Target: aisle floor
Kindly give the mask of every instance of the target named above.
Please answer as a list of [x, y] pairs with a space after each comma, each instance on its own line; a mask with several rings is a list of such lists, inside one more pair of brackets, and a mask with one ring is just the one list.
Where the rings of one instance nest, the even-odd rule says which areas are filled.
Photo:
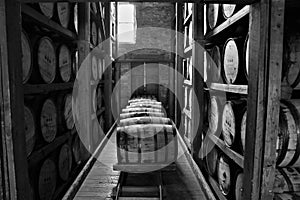
[[[119, 171], [113, 171], [113, 165], [117, 163], [117, 157], [115, 139], [116, 134], [114, 133], [111, 138], [111, 139], [106, 145], [104, 149], [99, 156], [98, 160], [93, 166], [91, 170], [81, 186], [74, 199], [77, 200], [112, 200], [114, 195], [113, 194], [114, 189], [117, 185], [120, 173]], [[194, 173], [185, 156], [181, 156], [176, 163], [176, 170], [168, 170], [162, 172], [164, 190], [165, 192], [165, 200], [199, 200], [206, 199], [205, 195], [201, 188], [201, 186]]]

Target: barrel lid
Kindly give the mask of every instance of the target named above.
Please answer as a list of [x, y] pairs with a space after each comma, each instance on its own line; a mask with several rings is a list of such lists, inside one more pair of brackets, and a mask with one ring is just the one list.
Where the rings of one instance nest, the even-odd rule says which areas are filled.
[[64, 82], [68, 82], [71, 78], [72, 65], [71, 58], [71, 54], [69, 48], [65, 45], [61, 45], [59, 49], [59, 69], [60, 75], [62, 79]]
[[235, 10], [236, 5], [234, 4], [222, 4], [222, 9], [224, 18], [226, 19], [232, 16]]
[[218, 101], [217, 102], [217, 97], [213, 96], [210, 99], [209, 122], [209, 127], [212, 134], [213, 134], [218, 130], [219, 124], [219, 118], [220, 114], [218, 113], [220, 113]]
[[227, 159], [223, 156], [220, 156], [218, 162], [218, 181], [221, 192], [225, 195], [228, 195], [230, 193], [231, 181], [231, 177], [230, 166]]
[[46, 17], [51, 18], [53, 17], [54, 9], [54, 3], [53, 3], [47, 2], [49, 3], [39, 3], [39, 6], [42, 12]]
[[95, 91], [97, 91], [95, 87], [92, 92], [92, 108], [94, 113], [96, 113], [97, 109], [97, 95], [96, 97], [97, 92]]
[[43, 80], [47, 83], [52, 83], [55, 78], [56, 70], [56, 59], [55, 48], [54, 48], [52, 40], [48, 37], [42, 37], [39, 42], [38, 47], [38, 64], [40, 73]]
[[69, 23], [70, 19], [70, 4], [67, 2], [58, 2], [57, 5], [57, 10], [60, 23], [64, 28], [68, 28]]
[[245, 63], [246, 75], [248, 78], [249, 72], [249, 40], [250, 42], [249, 38], [249, 34], [246, 38], [245, 45]]
[[92, 59], [92, 76], [95, 81], [98, 79], [98, 63], [96, 58], [93, 54]]
[[70, 146], [68, 144], [64, 144], [61, 148], [60, 150], [58, 164], [58, 169], [60, 178], [65, 181], [68, 179], [71, 171], [72, 163], [72, 154]]
[[240, 174], [239, 172], [236, 178], [235, 185], [234, 189], [235, 187], [235, 200], [242, 200], [243, 198], [243, 183], [244, 175], [241, 171]]
[[241, 125], [241, 138], [242, 148], [243, 152], [245, 152], [245, 148], [246, 132], [246, 127], [247, 115], [247, 111], [245, 111], [242, 118]]
[[239, 57], [238, 48], [236, 43], [233, 38], [229, 39], [228, 39], [225, 45], [224, 52], [223, 62], [225, 79], [228, 84], [234, 83], [236, 81], [239, 70]]
[[34, 116], [31, 110], [26, 106], [24, 106], [24, 125], [26, 144], [26, 152], [28, 157], [31, 153], [34, 147], [36, 141], [36, 137], [35, 133], [36, 129], [35, 123]]
[[218, 18], [219, 8], [219, 4], [208, 4], [207, 15], [209, 27], [212, 29], [216, 26]]
[[44, 103], [42, 107], [40, 119], [41, 130], [42, 134], [43, 137], [46, 142], [51, 142], [55, 139], [57, 132], [57, 112], [56, 107], [54, 103], [51, 99], [47, 99]]
[[23, 79], [23, 83], [26, 83], [30, 77], [31, 72], [32, 68], [32, 51], [30, 42], [29, 38], [25, 32], [23, 30], [21, 33], [22, 57], [22, 61]]
[[46, 159], [42, 165], [40, 170], [39, 177], [38, 185], [39, 189], [39, 196], [41, 200], [48, 200], [52, 199], [53, 193], [54, 195], [57, 180], [56, 179], [56, 167], [54, 162], [50, 159]]
[[103, 70], [102, 59], [98, 59], [98, 68], [99, 78], [101, 81], [103, 74]]
[[66, 126], [69, 130], [73, 128], [74, 126], [74, 122], [72, 106], [72, 96], [71, 94], [67, 94], [65, 99], [64, 110], [64, 117], [66, 124]]
[[235, 121], [235, 117], [231, 102], [227, 102], [224, 107], [222, 117], [222, 134], [224, 138], [225, 144], [230, 147], [233, 143], [235, 138], [236, 133], [235, 132], [236, 126]]

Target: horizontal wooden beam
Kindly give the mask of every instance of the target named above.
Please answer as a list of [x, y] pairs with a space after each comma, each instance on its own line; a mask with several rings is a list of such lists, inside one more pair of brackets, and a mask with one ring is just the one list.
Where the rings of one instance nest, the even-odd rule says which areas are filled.
[[[154, 0], [150, 2], [163, 2], [182, 3], [186, 2], [195, 3], [227, 3], [245, 5], [249, 5], [260, 1], [258, 0]], [[71, 3], [78, 2], [84, 3], [85, 2], [99, 2], [99, 0], [18, 0], [22, 3], [29, 3], [48, 2], [55, 2], [66, 1]], [[117, 0], [113, 2], [146, 2], [147, 1], [141, 0]], [[101, 2], [112, 2], [112, 1], [105, 0], [101, 0]]]

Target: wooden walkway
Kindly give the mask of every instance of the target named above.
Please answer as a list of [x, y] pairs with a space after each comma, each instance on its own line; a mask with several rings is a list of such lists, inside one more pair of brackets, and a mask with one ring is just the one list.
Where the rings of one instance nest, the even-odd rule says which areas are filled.
[[[98, 158], [80, 187], [74, 198], [76, 200], [109, 200], [113, 199], [113, 192], [118, 182], [120, 171], [113, 171], [113, 165], [117, 163], [116, 149], [115, 138], [116, 134], [113, 132], [111, 139], [100, 154]], [[176, 170], [163, 171], [162, 178], [163, 176], [163, 183], [166, 200], [192, 200], [213, 199], [212, 195], [209, 195], [210, 191], [205, 184], [199, 182], [199, 176], [202, 176], [201, 172], [196, 170], [191, 164], [191, 160], [187, 158], [188, 153], [179, 158], [176, 163]], [[179, 151], [182, 152], [182, 146]]]

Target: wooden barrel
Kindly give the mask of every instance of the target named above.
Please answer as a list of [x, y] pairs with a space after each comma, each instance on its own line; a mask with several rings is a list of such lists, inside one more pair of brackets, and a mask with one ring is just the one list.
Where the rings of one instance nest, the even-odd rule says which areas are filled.
[[117, 128], [118, 162], [121, 163], [166, 163], [175, 161], [177, 157], [177, 140], [175, 136], [176, 132], [172, 125], [158, 124], [146, 124], [142, 125], [135, 125], [120, 127]]
[[96, 22], [92, 21], [91, 23], [91, 27], [90, 30], [91, 28], [90, 38], [91, 38], [90, 40], [93, 45], [97, 45], [97, 35], [98, 35], [97, 31], [97, 27]]
[[229, 147], [232, 147], [233, 145], [237, 148], [241, 148], [240, 139], [240, 133], [242, 117], [245, 110], [246, 105], [247, 101], [245, 99], [241, 99], [239, 100], [227, 101], [225, 105], [224, 106], [222, 116], [222, 135], [224, 139], [225, 144]]
[[78, 63], [79, 65], [78, 56], [78, 50], [76, 50], [72, 55], [72, 74], [74, 78], [75, 79], [77, 75], [77, 73], [79, 69]]
[[92, 124], [92, 135], [94, 147], [97, 147], [99, 143], [101, 133], [99, 128], [99, 124], [98, 120], [94, 120]]
[[25, 105], [24, 108], [24, 128], [26, 144], [26, 155], [29, 156], [33, 150], [35, 145], [36, 139], [36, 127], [35, 118], [33, 113], [31, 109]]
[[119, 126], [126, 126], [138, 124], [171, 124], [171, 120], [169, 118], [161, 117], [153, 117], [150, 116], [146, 117], [136, 117], [124, 119], [120, 120]]
[[74, 127], [75, 123], [74, 122], [73, 114], [72, 103], [72, 95], [71, 93], [64, 95], [63, 110], [64, 122], [67, 129], [70, 130]]
[[59, 152], [58, 161], [58, 172], [59, 176], [63, 181], [67, 181], [71, 173], [72, 163], [72, 152], [70, 147], [68, 144], [64, 144], [61, 148]]
[[103, 68], [103, 62], [101, 58], [99, 58], [98, 61], [98, 76], [100, 80], [102, 80], [103, 74], [104, 73]]
[[132, 103], [127, 106], [125, 107], [129, 109], [130, 108], [141, 108], [139, 107], [146, 108], [152, 108], [159, 109], [163, 109], [162, 106], [162, 105], [147, 103]]
[[215, 134], [219, 129], [220, 131], [221, 123], [221, 115], [222, 111], [221, 104], [216, 96], [211, 96], [210, 98], [208, 110], [208, 117], [209, 129], [211, 134]]
[[246, 127], [247, 115], [247, 111], [245, 111], [242, 118], [241, 125], [241, 136], [242, 150], [244, 156], [245, 149], [246, 133]]
[[205, 145], [205, 150], [204, 152], [206, 156], [205, 158], [205, 162], [207, 170], [210, 176], [215, 177], [215, 176], [217, 173], [217, 163], [219, 154], [218, 151], [215, 146], [211, 141], [208, 141]]
[[241, 84], [245, 83], [247, 79], [245, 77], [244, 71], [242, 65], [243, 65], [242, 58], [243, 58], [242, 53], [241, 39], [239, 38], [229, 38], [226, 42], [223, 49], [223, 73], [224, 81], [229, 84]]
[[220, 49], [218, 46], [214, 46], [209, 50], [209, 54], [205, 54], [207, 55], [206, 62], [207, 60], [207, 80], [211, 81], [212, 82], [219, 82], [221, 75], [221, 56]]
[[123, 114], [124, 113], [137, 112], [162, 112], [162, 109], [151, 108], [137, 107], [135, 108], [126, 108], [122, 109]]
[[249, 37], [249, 35], [247, 35], [244, 46], [244, 52], [243, 50], [244, 54], [244, 62], [245, 70], [244, 68], [245, 75], [248, 81], [249, 73], [249, 40], [250, 42]]
[[49, 3], [39, 3], [39, 7], [41, 12], [47, 17], [50, 19], [53, 17], [54, 12], [54, 8], [55, 4], [53, 3], [47, 2]]
[[207, 9], [206, 15], [207, 17], [209, 28], [211, 29], [215, 28], [216, 24], [217, 25], [219, 14], [219, 9], [220, 5], [218, 4], [208, 4]]
[[55, 139], [57, 132], [57, 109], [53, 100], [51, 99], [46, 99], [43, 104], [42, 107], [40, 115], [40, 130], [42, 134], [44, 141], [49, 143], [53, 141]]
[[55, 80], [56, 72], [56, 59], [57, 61], [54, 45], [52, 41], [49, 37], [43, 36], [37, 43], [37, 61], [39, 73], [41, 78], [43, 82], [47, 83], [51, 83]]
[[29, 80], [32, 70], [32, 64], [33, 66], [32, 57], [32, 49], [31, 45], [30, 40], [26, 32], [22, 31], [21, 34], [21, 38], [22, 56], [22, 61], [23, 79], [22, 78], [24, 84], [25, 83]]
[[285, 100], [281, 100], [280, 121], [280, 131], [278, 135], [277, 142], [277, 165], [280, 167], [288, 167], [286, 166], [300, 167], [300, 125], [300, 100], [294, 100], [287, 101]]
[[132, 99], [128, 100], [128, 103], [132, 103], [145, 102], [150, 102], [148, 103], [152, 102], [151, 103], [161, 104], [161, 102], [156, 101], [158, 100], [152, 99], [140, 98], [138, 99]]
[[243, 172], [239, 171], [235, 177], [234, 182], [234, 199], [237, 200], [243, 200], [244, 196], [243, 198], [243, 184], [244, 176]]
[[46, 159], [43, 163], [40, 169], [39, 174], [38, 183], [38, 187], [39, 199], [42, 200], [51, 200], [53, 195], [54, 194], [57, 181], [56, 165], [55, 165], [54, 161], [50, 159]]
[[158, 112], [132, 112], [130, 113], [121, 113], [120, 115], [120, 119], [123, 119], [135, 117], [149, 116], [158, 117], [164, 117], [164, 113]]
[[92, 91], [92, 112], [95, 113], [96, 113], [97, 109], [97, 88], [93, 88]]
[[73, 97], [72, 100], [72, 113], [73, 119], [75, 124], [79, 123], [79, 116], [80, 118], [79, 113], [79, 102], [78, 97]]
[[289, 193], [296, 192], [300, 192], [300, 177], [299, 168], [280, 168], [275, 171], [275, 178], [273, 191], [274, 193], [278, 193], [289, 192]]
[[98, 79], [98, 62], [95, 55], [92, 55], [91, 64], [91, 72], [92, 76], [91, 76], [94, 81], [97, 81]]
[[129, 106], [132, 105], [142, 104], [146, 104], [147, 105], [148, 104], [160, 106], [163, 104], [160, 102], [154, 101], [144, 100], [140, 100], [142, 101], [130, 102], [129, 101]]
[[75, 135], [74, 136], [72, 140], [72, 151], [73, 159], [76, 165], [79, 165], [82, 161], [82, 152], [81, 147], [82, 149], [82, 144], [80, 139], [78, 135], [77, 134]]
[[98, 28], [98, 32], [97, 30], [98, 34], [98, 44], [99, 44], [103, 41], [102, 37], [103, 38], [101, 34], [103, 34], [100, 32], [102, 32], [99, 26]]
[[72, 72], [72, 66], [71, 53], [69, 49], [66, 45], [62, 44], [58, 49], [58, 64], [60, 79], [64, 82], [69, 82], [71, 78]]
[[70, 20], [70, 3], [66, 2], [57, 2], [57, 10], [58, 18], [60, 23], [64, 28], [68, 28]]
[[222, 4], [222, 8], [223, 16], [226, 20], [227, 19], [232, 16], [235, 12], [236, 8], [236, 5], [234, 4]]
[[218, 175], [218, 179], [219, 187], [222, 193], [226, 196], [230, 194], [232, 185], [232, 172], [231, 167], [229, 161], [229, 159], [223, 155], [221, 155], [218, 160], [217, 169]]
[[96, 94], [97, 102], [97, 108], [100, 109], [102, 108], [103, 94], [102, 87], [100, 84], [97, 88]]
[[78, 3], [75, 3], [73, 10], [73, 15], [74, 27], [77, 34], [78, 32]]

